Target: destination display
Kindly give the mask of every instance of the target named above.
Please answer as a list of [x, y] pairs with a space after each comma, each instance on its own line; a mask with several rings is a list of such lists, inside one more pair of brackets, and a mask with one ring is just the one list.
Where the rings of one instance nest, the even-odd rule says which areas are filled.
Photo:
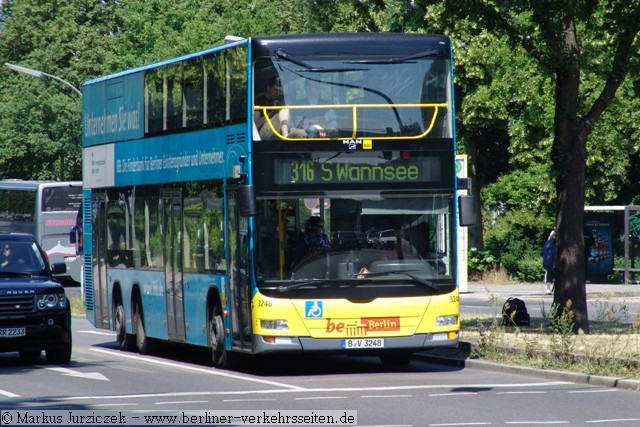
[[291, 158], [279, 158], [274, 160], [274, 184], [316, 184], [339, 183], [405, 183], [436, 182], [441, 179], [439, 157], [417, 157], [409, 159], [397, 159], [375, 164], [363, 161], [366, 159], [356, 159], [356, 161], [342, 160], [338, 158], [322, 160]]

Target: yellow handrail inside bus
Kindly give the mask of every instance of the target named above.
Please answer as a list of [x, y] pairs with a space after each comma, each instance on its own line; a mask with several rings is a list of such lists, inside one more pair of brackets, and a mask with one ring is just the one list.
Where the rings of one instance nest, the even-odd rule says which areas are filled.
[[[281, 139], [289, 141], [326, 140], [337, 139], [326, 137], [304, 138], [294, 138], [283, 135], [274, 123], [271, 118], [277, 115], [269, 116], [270, 112], [285, 110], [326, 109], [335, 109], [337, 110], [352, 109], [352, 134], [349, 136], [342, 136], [338, 139], [349, 139], [364, 138], [372, 140], [421, 139], [430, 133], [436, 121], [440, 108], [447, 108], [448, 103], [426, 103], [424, 104], [349, 104], [345, 105], [335, 104], [307, 105], [275, 106], [254, 106], [254, 110], [260, 112], [266, 119], [266, 123], [275, 136]], [[428, 128], [423, 132], [417, 135], [381, 136], [358, 136], [358, 129], [357, 110], [360, 108], [392, 108], [396, 109], [405, 108], [416, 108], [433, 109], [433, 113]]]

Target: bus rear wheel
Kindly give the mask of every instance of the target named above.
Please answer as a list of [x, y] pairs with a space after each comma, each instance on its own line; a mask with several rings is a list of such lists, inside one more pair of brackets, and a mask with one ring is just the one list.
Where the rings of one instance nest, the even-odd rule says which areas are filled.
[[140, 354], [147, 354], [150, 352], [150, 348], [149, 339], [147, 338], [144, 324], [144, 320], [141, 303], [138, 301], [136, 304], [135, 320], [136, 322], [136, 346]]
[[221, 313], [217, 312], [211, 316], [209, 324], [209, 336], [211, 345], [212, 361], [213, 365], [219, 368], [226, 369], [230, 367], [230, 353], [226, 350], [225, 339], [224, 324]]

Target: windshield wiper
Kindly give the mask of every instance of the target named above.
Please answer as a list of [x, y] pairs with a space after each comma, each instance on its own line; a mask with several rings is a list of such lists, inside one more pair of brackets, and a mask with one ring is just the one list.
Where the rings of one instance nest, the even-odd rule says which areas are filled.
[[370, 283], [371, 281], [356, 280], [350, 281], [339, 280], [319, 279], [314, 279], [298, 283], [294, 283], [289, 285], [280, 285], [275, 289], [280, 293], [282, 293], [293, 290], [312, 285], [318, 287], [327, 285], [332, 286], [357, 285], [366, 283]]
[[415, 59], [423, 58], [428, 57], [437, 57], [440, 53], [436, 50], [429, 50], [423, 52], [399, 58], [379, 59], [362, 60], [354, 61], [346, 61], [343, 63], [352, 64], [396, 64], [400, 63], [409, 62]]
[[359, 273], [365, 277], [377, 277], [390, 275], [397, 274], [401, 274], [406, 276], [412, 279], [421, 285], [435, 290], [439, 289], [438, 285], [428, 280], [421, 278], [409, 273], [410, 272], [417, 271], [419, 270], [390, 270], [392, 271], [377, 272], [373, 272]]
[[315, 67], [310, 65], [303, 61], [288, 54], [282, 48], [278, 48], [275, 54], [277, 60], [282, 59], [300, 66], [311, 72], [341, 72], [360, 71], [367, 70], [362, 68], [335, 68]]

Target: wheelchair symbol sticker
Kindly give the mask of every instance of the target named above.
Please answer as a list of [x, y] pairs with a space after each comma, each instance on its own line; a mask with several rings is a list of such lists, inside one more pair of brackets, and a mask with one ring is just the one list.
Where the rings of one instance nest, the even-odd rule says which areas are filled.
[[322, 301], [315, 300], [313, 301], [305, 301], [305, 318], [323, 318], [323, 305]]

